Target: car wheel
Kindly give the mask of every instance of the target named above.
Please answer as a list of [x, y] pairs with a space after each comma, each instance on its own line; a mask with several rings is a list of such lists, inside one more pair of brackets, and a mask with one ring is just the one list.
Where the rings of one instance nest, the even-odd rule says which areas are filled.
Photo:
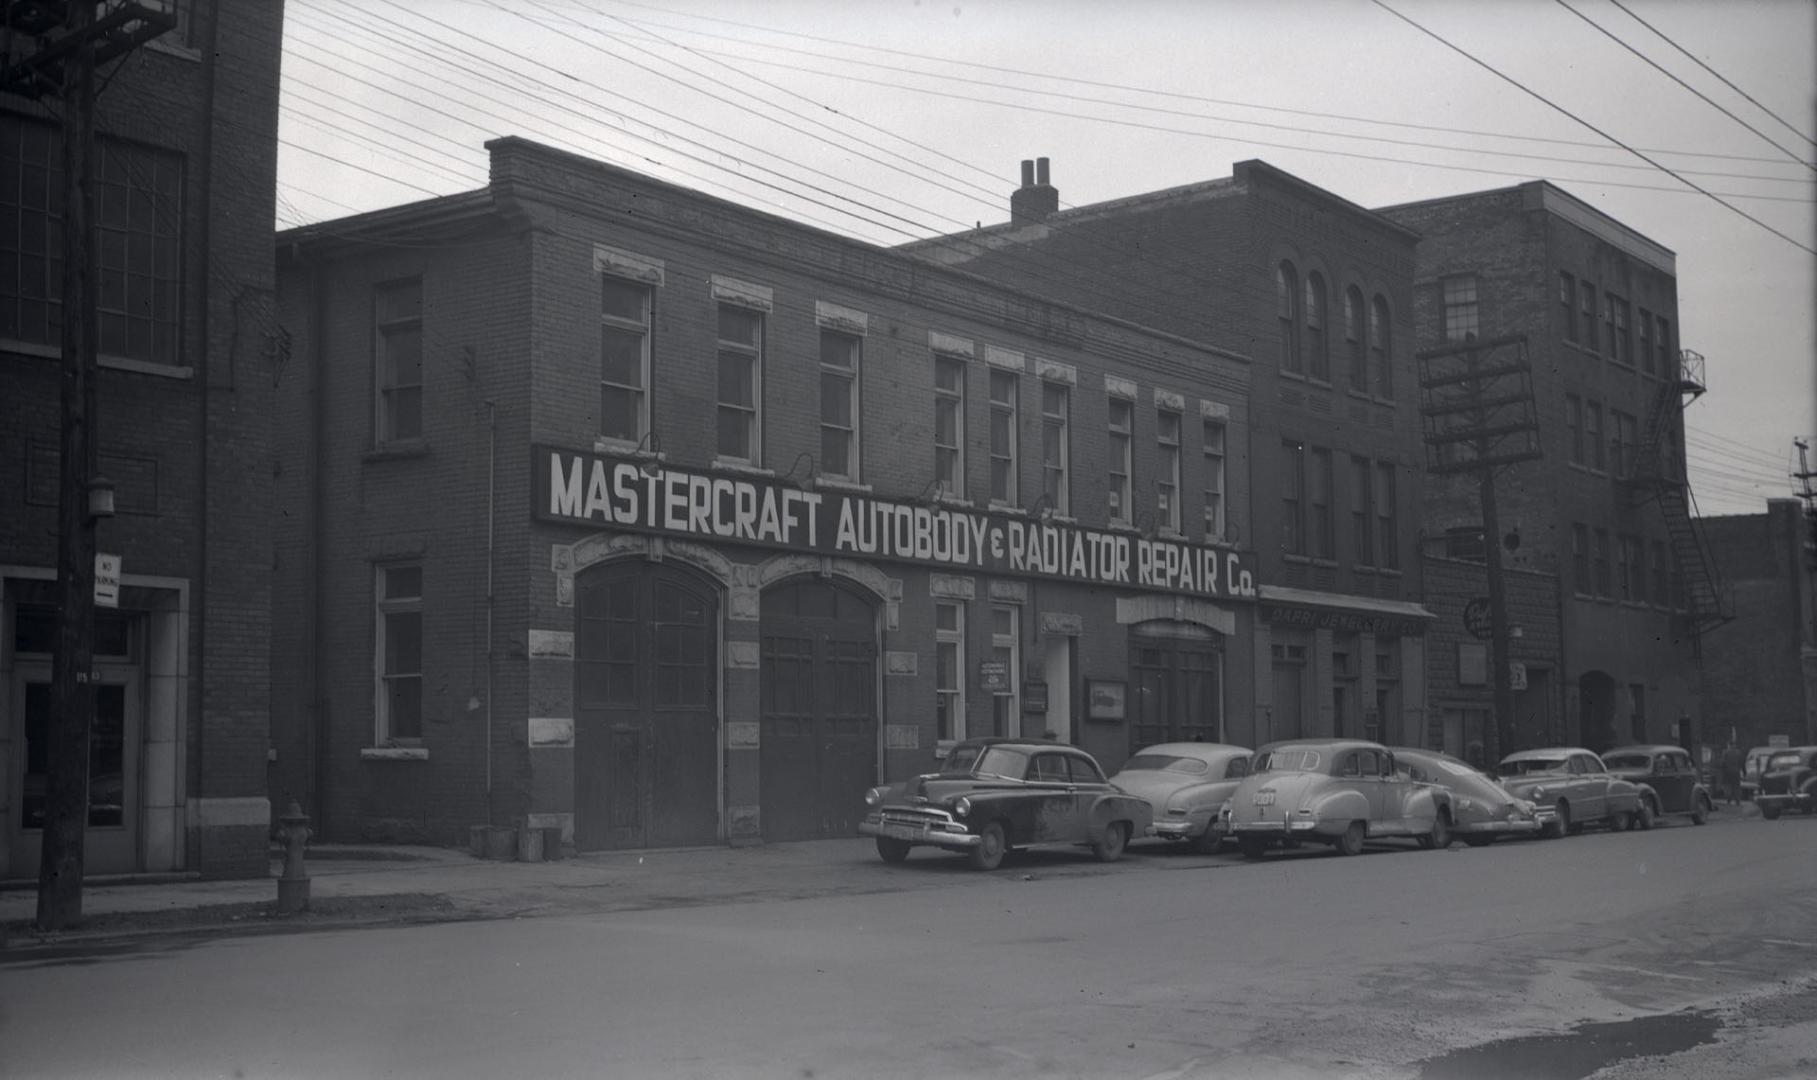
[[1700, 794], [1695, 797], [1691, 817], [1693, 824], [1698, 825], [1705, 824], [1712, 809], [1708, 795]]
[[1192, 847], [1195, 852], [1202, 854], [1215, 854], [1222, 848], [1223, 834], [1211, 828], [1192, 840]]
[[1366, 825], [1361, 821], [1352, 821], [1335, 845], [1335, 849], [1339, 855], [1352, 856], [1362, 853], [1366, 831]]
[[1644, 831], [1653, 828], [1657, 812], [1651, 799], [1642, 799], [1639, 806], [1632, 819], [1634, 827]]
[[1114, 862], [1122, 856], [1127, 842], [1129, 825], [1123, 822], [1111, 822], [1106, 825], [1092, 845], [1093, 854], [1102, 862]]
[[1480, 848], [1489, 846], [1495, 839], [1494, 834], [1472, 834], [1464, 836], [1464, 841], [1468, 846]]
[[1762, 817], [1767, 820], [1773, 820], [1778, 818], [1781, 813], [1781, 808], [1777, 803], [1766, 804], [1759, 804]]
[[1251, 860], [1259, 860], [1263, 858], [1267, 848], [1267, 842], [1260, 837], [1243, 836], [1238, 838], [1239, 849], [1244, 857]]
[[1006, 848], [1003, 826], [997, 822], [989, 822], [979, 830], [979, 843], [969, 851], [969, 859], [972, 867], [979, 870], [995, 870], [1002, 863]]
[[878, 836], [876, 840], [876, 848], [881, 859], [887, 863], [900, 863], [905, 860], [912, 846], [908, 841]]
[[1419, 843], [1422, 848], [1430, 850], [1434, 849], [1443, 850], [1450, 846], [1449, 813], [1441, 809], [1435, 817], [1434, 823], [1428, 833], [1419, 837]]
[[1555, 817], [1543, 834], [1546, 838], [1557, 838], [1565, 836], [1571, 829], [1570, 815], [1568, 804], [1562, 799], [1557, 802], [1555, 809]]

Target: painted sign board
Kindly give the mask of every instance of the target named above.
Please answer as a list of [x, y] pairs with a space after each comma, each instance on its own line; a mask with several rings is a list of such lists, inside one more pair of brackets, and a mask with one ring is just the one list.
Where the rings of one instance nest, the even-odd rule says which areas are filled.
[[121, 567], [121, 556], [116, 554], [96, 553], [94, 568], [94, 603], [97, 607], [114, 608], [119, 607], [119, 598]]
[[1007, 693], [1010, 687], [1007, 665], [999, 661], [979, 661], [979, 685], [981, 690], [988, 693]]
[[1021, 514], [916, 500], [899, 501], [862, 492], [801, 488], [772, 478], [672, 467], [648, 459], [535, 445], [532, 449], [533, 511], [536, 519], [654, 533], [672, 537], [755, 545], [833, 556], [906, 562], [959, 571], [1035, 577], [1215, 599], [1245, 601], [1256, 597], [1253, 553], [1178, 539], [1151, 538], [1134, 532], [1039, 520]]

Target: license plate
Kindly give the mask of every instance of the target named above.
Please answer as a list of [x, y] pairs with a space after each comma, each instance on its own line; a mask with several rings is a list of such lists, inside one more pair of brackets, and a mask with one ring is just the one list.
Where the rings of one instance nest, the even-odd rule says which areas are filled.
[[1272, 805], [1275, 801], [1275, 792], [1271, 791], [1261, 791], [1254, 794], [1252, 798], [1253, 805], [1259, 806]]
[[926, 828], [892, 823], [886, 823], [880, 826], [880, 834], [887, 838], [903, 840], [917, 840], [924, 839], [926, 835]]

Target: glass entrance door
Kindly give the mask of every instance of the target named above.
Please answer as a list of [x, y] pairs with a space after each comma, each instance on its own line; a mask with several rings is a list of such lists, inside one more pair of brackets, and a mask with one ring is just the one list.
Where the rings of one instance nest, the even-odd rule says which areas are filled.
[[[138, 869], [140, 705], [142, 682], [136, 666], [98, 664], [89, 746], [88, 815], [84, 847], [84, 874], [128, 873]], [[15, 674], [12, 690], [10, 745], [19, 750], [13, 756], [9, 821], [15, 823], [9, 838], [11, 877], [36, 876], [46, 810], [49, 730], [53, 721], [51, 673], [48, 664], [25, 664]]]

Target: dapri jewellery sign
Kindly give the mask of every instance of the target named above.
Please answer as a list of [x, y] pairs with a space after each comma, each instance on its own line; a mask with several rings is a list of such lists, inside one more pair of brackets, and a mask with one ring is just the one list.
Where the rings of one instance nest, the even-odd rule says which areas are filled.
[[836, 489], [803, 489], [773, 479], [670, 467], [639, 458], [533, 446], [533, 509], [538, 519], [856, 558], [916, 563], [945, 569], [1038, 577], [1228, 600], [1253, 600], [1256, 594], [1252, 555], [1183, 540], [1149, 538], [1134, 532], [1036, 520], [1020, 514], [982, 511], [948, 503], [900, 501]]

